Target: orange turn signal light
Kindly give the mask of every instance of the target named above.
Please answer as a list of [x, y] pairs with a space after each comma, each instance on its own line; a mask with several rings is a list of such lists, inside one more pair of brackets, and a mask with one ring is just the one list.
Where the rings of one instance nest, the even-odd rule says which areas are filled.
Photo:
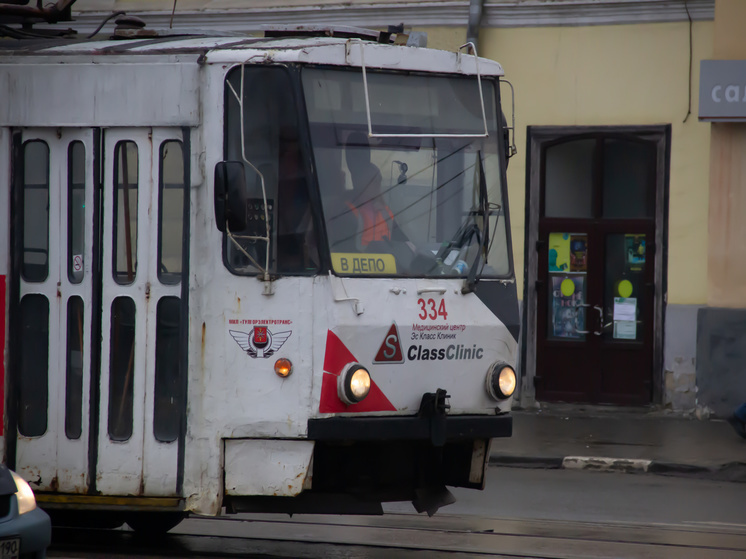
[[290, 360], [285, 358], [280, 358], [275, 362], [274, 369], [276, 374], [282, 378], [288, 377], [292, 372], [292, 364]]

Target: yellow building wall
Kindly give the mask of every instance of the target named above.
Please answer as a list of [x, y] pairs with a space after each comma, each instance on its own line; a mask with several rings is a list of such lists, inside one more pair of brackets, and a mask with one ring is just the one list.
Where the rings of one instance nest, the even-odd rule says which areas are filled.
[[[746, 217], [746, 123], [712, 123], [711, 136], [709, 243], [709, 290], [708, 305], [715, 307], [745, 308], [746, 304]], [[746, 3], [742, 0], [717, 0], [715, 6], [714, 41], [714, 52], [712, 58], [723, 60], [746, 60], [746, 34], [742, 28], [746, 19]]]
[[[689, 108], [689, 23], [675, 23], [571, 27], [512, 28], [482, 28], [479, 34], [480, 54], [501, 63], [516, 92], [516, 142], [520, 153], [510, 161], [508, 173], [512, 233], [519, 293], [522, 297], [525, 222], [526, 126], [533, 125], [634, 125], [672, 124], [668, 247], [668, 304], [704, 304], [707, 300], [707, 239], [710, 126], [697, 120], [698, 104], [699, 60], [713, 57], [713, 22], [695, 22], [693, 26], [693, 54], [691, 92], [691, 113], [684, 124]], [[429, 28], [427, 46], [453, 50], [465, 41], [465, 28]], [[506, 113], [510, 119], [508, 99], [504, 99]]]
[[743, 29], [746, 22], [746, 3], [742, 0], [715, 0], [715, 17], [714, 56], [718, 59], [746, 59], [746, 34]]

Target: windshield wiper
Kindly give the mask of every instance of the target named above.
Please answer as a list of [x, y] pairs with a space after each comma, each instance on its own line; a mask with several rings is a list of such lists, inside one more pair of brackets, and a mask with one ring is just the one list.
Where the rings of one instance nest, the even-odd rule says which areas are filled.
[[489, 243], [489, 204], [486, 181], [481, 150], [477, 150], [479, 169], [479, 214], [481, 214], [483, 223], [480, 247], [478, 249], [473, 263], [470, 268], [467, 278], [462, 287], [462, 293], [466, 294], [472, 292], [477, 282], [477, 271], [480, 261], [480, 257], [484, 252], [484, 258], [486, 263]]

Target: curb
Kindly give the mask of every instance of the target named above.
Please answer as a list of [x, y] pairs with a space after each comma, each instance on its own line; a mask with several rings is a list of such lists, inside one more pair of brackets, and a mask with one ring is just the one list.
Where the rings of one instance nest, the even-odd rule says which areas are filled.
[[731, 462], [712, 467], [708, 466], [676, 463], [643, 459], [625, 459], [594, 456], [536, 457], [494, 455], [489, 458], [489, 466], [496, 466], [535, 469], [556, 469], [579, 470], [631, 473], [648, 473], [664, 475], [746, 483], [746, 463], [740, 462]]
[[647, 472], [652, 462], [651, 460], [637, 459], [622, 459], [606, 457], [582, 456], [568, 456], [563, 459], [562, 466], [563, 469], [585, 470], [606, 471], [633, 473], [640, 472]]

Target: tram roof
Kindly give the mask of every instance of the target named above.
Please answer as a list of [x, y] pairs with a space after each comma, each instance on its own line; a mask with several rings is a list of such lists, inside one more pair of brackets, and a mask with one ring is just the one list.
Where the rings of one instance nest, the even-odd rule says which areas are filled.
[[184, 63], [204, 62], [225, 64], [256, 63], [287, 63], [324, 64], [344, 66], [361, 66], [363, 62], [367, 68], [396, 69], [418, 71], [500, 76], [504, 74], [501, 65], [494, 61], [469, 55], [435, 49], [379, 43], [363, 36], [270, 36], [260, 37], [243, 34], [181, 34], [150, 37], [73, 39], [0, 39], [0, 64], [40, 62], [46, 63], [94, 61], [100, 63], [120, 63], [137, 57], [142, 63], [147, 58], [158, 57]]
[[[177, 35], [120, 38], [62, 39], [0, 39], [0, 91], [12, 91], [5, 103], [0, 103], [0, 126], [197, 126], [201, 123], [200, 100], [200, 70], [205, 64], [228, 67], [244, 63], [267, 64], [306, 64], [357, 67], [449, 74], [500, 76], [504, 73], [497, 62], [469, 55], [440, 50], [383, 43], [350, 33], [346, 36], [253, 36], [233, 34], [187, 35], [181, 32]], [[58, 95], [49, 92], [65, 92]]]

